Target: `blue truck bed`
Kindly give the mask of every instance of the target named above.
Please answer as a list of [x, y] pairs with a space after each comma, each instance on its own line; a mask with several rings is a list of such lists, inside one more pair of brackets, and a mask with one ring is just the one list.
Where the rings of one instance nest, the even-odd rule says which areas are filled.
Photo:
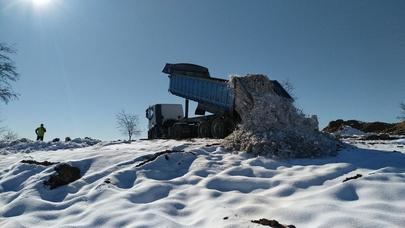
[[233, 111], [234, 101], [234, 94], [232, 89], [228, 87], [227, 80], [220, 79], [207, 77], [196, 77], [185, 75], [172, 74], [169, 76], [170, 80], [169, 92], [175, 95], [198, 102], [206, 110], [213, 113], [217, 113]]
[[[228, 81], [223, 79], [215, 78], [211, 77], [207, 68], [198, 65], [185, 63], [173, 64], [167, 63], [162, 72], [168, 74], [169, 74], [170, 81], [169, 92], [180, 97], [198, 102], [199, 105], [197, 109], [210, 112], [215, 114], [232, 113], [234, 112], [235, 100], [235, 93], [233, 89], [228, 86]], [[283, 87], [276, 80], [272, 81], [272, 88], [274, 92], [280, 96], [293, 100], [293, 99]]]

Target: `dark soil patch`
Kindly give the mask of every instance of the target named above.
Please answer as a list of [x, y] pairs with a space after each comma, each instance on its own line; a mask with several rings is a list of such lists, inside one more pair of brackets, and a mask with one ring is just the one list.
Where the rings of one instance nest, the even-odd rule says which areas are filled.
[[174, 150], [166, 150], [164, 151], [158, 152], [152, 155], [140, 163], [135, 166], [138, 167], [139, 167], [144, 165], [152, 161], [153, 161], [159, 157], [163, 155], [165, 155], [165, 159], [168, 160], [169, 160], [169, 158], [168, 154], [174, 153], [185, 152], [181, 150], [180, 151]]
[[345, 178], [342, 182], [345, 182], [350, 180], [357, 179], [363, 176], [361, 174], [357, 174], [357, 175], [350, 177]]
[[50, 190], [61, 186], [66, 185], [81, 178], [80, 173], [80, 169], [76, 167], [71, 166], [67, 164], [61, 164], [56, 167], [55, 168], [56, 174], [51, 175], [49, 179], [48, 180], [44, 182], [44, 184], [50, 186]]
[[222, 144], [218, 143], [213, 143], [211, 144], [207, 144], [204, 146], [208, 147], [219, 146]]
[[284, 225], [279, 223], [278, 221], [274, 220], [270, 220], [264, 218], [257, 220], [253, 220], [250, 222], [255, 223], [262, 225], [267, 226], [274, 228], [297, 228], [293, 225]]
[[21, 163], [30, 164], [37, 165], [46, 166], [50, 166], [55, 164], [59, 164], [57, 163], [46, 161], [40, 162], [33, 160], [22, 160]]
[[387, 134], [371, 134], [373, 135], [369, 135], [362, 138], [364, 140], [393, 140], [398, 139], [397, 137], [393, 137]]

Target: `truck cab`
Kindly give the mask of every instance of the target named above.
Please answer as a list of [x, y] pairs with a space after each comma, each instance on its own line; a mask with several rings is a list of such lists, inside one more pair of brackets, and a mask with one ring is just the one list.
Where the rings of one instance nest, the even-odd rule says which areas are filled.
[[168, 133], [166, 129], [174, 123], [184, 118], [183, 108], [181, 104], [154, 104], [156, 105], [149, 106], [146, 110], [146, 117], [149, 121], [148, 126], [148, 138], [166, 138]]

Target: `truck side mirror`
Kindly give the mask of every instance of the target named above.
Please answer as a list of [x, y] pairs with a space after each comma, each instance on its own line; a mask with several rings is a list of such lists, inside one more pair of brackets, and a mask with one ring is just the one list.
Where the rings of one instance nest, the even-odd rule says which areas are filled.
[[153, 118], [153, 110], [150, 106], [146, 111], [146, 118], [150, 120]]

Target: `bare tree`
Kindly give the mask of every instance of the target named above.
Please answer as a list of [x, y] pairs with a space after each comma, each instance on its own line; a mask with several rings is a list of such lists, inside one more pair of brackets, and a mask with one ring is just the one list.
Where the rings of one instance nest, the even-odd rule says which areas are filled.
[[2, 136], [2, 140], [7, 141], [14, 141], [18, 139], [18, 135], [14, 132], [10, 130], [9, 130]]
[[14, 61], [8, 56], [10, 54], [14, 54], [16, 51], [12, 48], [3, 43], [0, 43], [0, 100], [4, 102], [4, 103], [8, 103], [9, 101], [18, 97], [18, 94], [14, 92], [14, 91], [11, 86], [11, 82], [15, 82], [19, 77], [18, 73], [17, 73]]
[[[2, 135], [6, 130], [6, 128], [2, 126], [0, 126], [0, 135]], [[2, 120], [0, 120], [0, 125], [2, 122]]]
[[401, 120], [405, 120], [405, 104], [403, 101], [400, 105], [401, 110], [401, 114], [398, 118]]
[[127, 135], [128, 136], [128, 140], [131, 141], [132, 137], [132, 136], [136, 136], [139, 135], [141, 131], [139, 130], [138, 117], [139, 116], [127, 113], [123, 110], [116, 115], [118, 129], [120, 130], [123, 135]]

